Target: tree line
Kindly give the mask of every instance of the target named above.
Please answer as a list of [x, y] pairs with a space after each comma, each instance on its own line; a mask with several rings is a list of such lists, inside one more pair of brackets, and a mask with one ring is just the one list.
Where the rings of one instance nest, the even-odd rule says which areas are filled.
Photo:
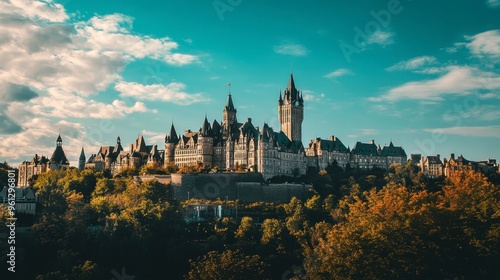
[[[305, 201], [293, 197], [289, 203], [258, 203], [244, 204], [238, 201], [229, 201], [230, 205], [237, 205], [241, 215], [196, 223], [187, 223], [183, 217], [183, 203], [172, 199], [169, 186], [153, 180], [143, 182], [132, 177], [138, 171], [130, 170], [113, 177], [106, 173], [89, 170], [50, 171], [39, 175], [34, 183], [39, 199], [39, 210], [29, 234], [18, 242], [23, 249], [19, 260], [18, 273], [27, 279], [111, 279], [123, 271], [137, 279], [394, 279], [493, 279], [500, 274], [498, 263], [500, 244], [500, 190], [496, 173], [489, 176], [471, 171], [455, 173], [452, 177], [434, 179], [425, 177], [409, 163], [405, 166], [394, 165], [388, 170], [374, 170], [362, 172], [343, 170], [334, 164], [322, 171], [311, 171], [304, 177], [272, 178], [275, 182], [302, 180], [313, 184], [314, 189]], [[5, 240], [0, 240], [0, 251], [6, 251]], [[0, 219], [5, 219], [8, 214], [0, 208]], [[5, 254], [1, 254], [0, 261], [5, 262]]]

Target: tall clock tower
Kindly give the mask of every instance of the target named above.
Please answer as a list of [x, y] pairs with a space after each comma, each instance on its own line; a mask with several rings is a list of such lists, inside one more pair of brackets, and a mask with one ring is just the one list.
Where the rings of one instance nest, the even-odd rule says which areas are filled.
[[304, 102], [302, 94], [296, 89], [294, 79], [291, 73], [288, 85], [284, 92], [282, 97], [281, 91], [280, 93], [278, 110], [279, 116], [279, 120], [281, 124], [281, 131], [292, 141], [302, 141], [302, 127], [304, 107]]

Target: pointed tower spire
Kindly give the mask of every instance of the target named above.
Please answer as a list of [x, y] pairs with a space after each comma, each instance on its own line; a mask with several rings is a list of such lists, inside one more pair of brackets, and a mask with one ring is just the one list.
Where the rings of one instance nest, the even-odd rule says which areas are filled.
[[229, 93], [228, 96], [225, 108], [227, 110], [235, 110], [234, 105], [232, 99], [231, 93]]
[[60, 133], [58, 137], [56, 140], [56, 145], [57, 147], [62, 146], [62, 139], [60, 135]]
[[179, 139], [177, 135], [177, 133], [174, 126], [173, 122], [172, 122], [169, 134], [166, 136], [165, 141], [166, 143], [170, 143], [175, 144], [177, 143]]
[[212, 136], [212, 130], [206, 116], [205, 117], [204, 122], [203, 122], [201, 130], [201, 135], [204, 136]]
[[81, 152], [79, 158], [81, 161], [82, 159], [85, 160], [85, 156], [84, 149], [82, 146]]

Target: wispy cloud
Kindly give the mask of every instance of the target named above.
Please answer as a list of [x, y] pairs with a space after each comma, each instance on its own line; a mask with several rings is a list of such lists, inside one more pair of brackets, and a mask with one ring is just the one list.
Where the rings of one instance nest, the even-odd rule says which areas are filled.
[[[465, 37], [469, 41], [466, 45], [470, 52], [478, 57], [482, 57], [500, 59], [500, 30], [492, 30], [481, 33], [471, 36]], [[500, 0], [496, 2], [500, 2]]]
[[316, 94], [309, 90], [303, 90], [302, 93], [303, 93], [303, 97], [305, 101], [313, 101], [318, 102], [324, 99], [325, 95], [324, 93]]
[[363, 135], [375, 135], [379, 134], [379, 131], [375, 129], [357, 129], [362, 132], [360, 133]]
[[435, 57], [431, 56], [419, 56], [421, 57], [416, 57], [408, 60], [402, 61], [401, 61], [390, 67], [386, 68], [386, 71], [399, 71], [414, 70], [423, 68], [425, 66], [431, 65], [436, 63], [437, 59]]
[[[77, 158], [82, 144], [91, 150], [97, 140], [84, 138], [86, 128], [83, 124], [66, 121], [68, 119], [116, 119], [135, 113], [156, 112], [147, 108], [145, 103], [124, 98], [94, 98], [94, 96], [101, 95], [115, 83], [123, 81], [122, 72], [129, 63], [145, 58], [175, 66], [198, 63], [199, 56], [178, 52], [179, 43], [168, 37], [157, 38], [133, 32], [133, 18], [122, 14], [94, 15], [85, 20], [66, 12], [63, 5], [57, 4], [53, 0], [35, 1], [2, 0], [0, 4], [0, 41], [1, 46], [0, 57], [0, 104], [0, 158], [28, 158], [37, 152], [47, 155], [52, 152], [59, 128], [64, 135], [65, 147], [69, 157]], [[186, 40], [183, 44], [190, 44]], [[65, 146], [69, 143], [73, 146]]]
[[487, 3], [490, 7], [495, 8], [500, 7], [500, 0], [487, 0]]
[[352, 74], [352, 72], [350, 70], [343, 68], [339, 69], [338, 69], [329, 73], [324, 76], [326, 78], [334, 79], [342, 76]]
[[274, 51], [279, 54], [295, 56], [303, 56], [307, 55], [309, 51], [308, 50], [305, 46], [299, 44], [291, 43], [283, 43], [283, 44], [275, 46], [274, 47]]
[[132, 97], [141, 100], [158, 101], [169, 102], [180, 105], [188, 105], [201, 102], [207, 102], [209, 99], [200, 93], [188, 94], [190, 93], [185, 92], [186, 85], [182, 83], [173, 82], [167, 85], [159, 84], [145, 85], [133, 82], [120, 82], [115, 85], [115, 89], [120, 92], [122, 97]]
[[500, 126], [458, 126], [456, 127], [442, 128], [424, 129], [424, 131], [434, 133], [446, 134], [451, 135], [455, 135], [473, 137], [487, 137], [500, 138]]
[[[63, 145], [66, 154], [70, 160], [70, 164], [75, 162], [71, 159], [77, 159], [81, 147], [82, 139], [87, 138], [84, 127], [82, 124], [62, 120], [55, 123], [48, 119], [44, 118], [33, 118], [23, 124], [23, 130], [14, 135], [0, 138], [0, 158], [24, 159], [29, 159], [35, 154], [49, 156], [54, 150], [56, 137], [60, 132], [63, 136]], [[92, 146], [95, 151], [97, 149], [93, 146], [100, 144], [95, 142], [90, 145], [86, 147]]]
[[409, 82], [391, 89], [386, 93], [379, 97], [372, 97], [368, 99], [375, 102], [384, 101], [415, 100], [436, 101], [441, 101], [445, 95], [467, 95], [472, 94], [475, 90], [484, 89], [496, 89], [500, 88], [500, 75], [490, 72], [486, 72], [474, 67], [462, 66], [449, 66], [445, 74], [435, 79], [421, 81]]
[[147, 143], [152, 143], [152, 144], [165, 142], [164, 141], [165, 135], [165, 133], [161, 133], [147, 130], [142, 130], [141, 134], [147, 136], [147, 140], [146, 138]]
[[377, 44], [383, 46], [389, 45], [394, 43], [393, 36], [394, 38], [394, 33], [389, 31], [385, 31], [377, 30], [378, 31], [374, 32], [368, 37], [367, 44]]

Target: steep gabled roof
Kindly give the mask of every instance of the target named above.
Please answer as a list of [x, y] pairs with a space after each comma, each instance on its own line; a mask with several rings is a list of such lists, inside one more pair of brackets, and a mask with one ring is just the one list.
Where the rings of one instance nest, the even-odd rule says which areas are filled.
[[441, 161], [439, 156], [428, 156], [424, 158], [424, 162], [426, 161], [430, 164], [442, 164], [442, 161]]
[[151, 152], [150, 153], [149, 158], [151, 161], [155, 161], [157, 162], [161, 161], [161, 155], [157, 148], [157, 145], [153, 145], [151, 148]]
[[329, 140], [318, 138], [319, 146], [319, 147], [321, 150], [334, 151], [345, 152], [348, 150], [347, 149], [343, 143], [337, 138], [334, 139], [336, 140]]
[[407, 157], [406, 153], [402, 147], [397, 147], [393, 145], [392, 141], [391, 141], [389, 146], [384, 146], [381, 153], [382, 156], [404, 157], [406, 158]]
[[140, 135], [136, 142], [135, 152], [148, 152], [145, 141], [143, 135]]
[[265, 123], [264, 123], [261, 134], [260, 135], [260, 139], [261, 141], [266, 142], [274, 141], [274, 132], [272, 128], [267, 125], [269, 124]]
[[367, 155], [378, 156], [377, 147], [374, 143], [362, 143], [358, 141], [352, 150], [352, 154], [361, 155]]

